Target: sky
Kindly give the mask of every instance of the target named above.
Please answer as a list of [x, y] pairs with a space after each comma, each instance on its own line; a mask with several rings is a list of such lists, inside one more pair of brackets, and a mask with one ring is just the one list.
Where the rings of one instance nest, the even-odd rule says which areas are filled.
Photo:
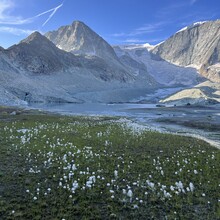
[[14, 44], [16, 44], [29, 35], [34, 31], [38, 31], [43, 34], [48, 31], [55, 30], [62, 26], [71, 24], [73, 21], [78, 20], [85, 23], [108, 42], [113, 45], [124, 44], [139, 44], [148, 43], [154, 45], [169, 38], [173, 34], [184, 27], [189, 25], [195, 22], [202, 21], [220, 19], [220, 0], [0, 0], [0, 46], [7, 48]]

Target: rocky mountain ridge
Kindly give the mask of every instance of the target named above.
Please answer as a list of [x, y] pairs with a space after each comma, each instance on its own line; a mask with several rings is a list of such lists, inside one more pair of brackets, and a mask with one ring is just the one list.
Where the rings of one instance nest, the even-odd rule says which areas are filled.
[[162, 58], [174, 64], [186, 67], [186, 66], [190, 66], [196, 68], [202, 76], [203, 76], [214, 82], [220, 82], [220, 69], [219, 65], [220, 61], [220, 19], [215, 21], [198, 22], [182, 29], [176, 33], [164, 42], [152, 49], [153, 53], [158, 55]]
[[[210, 57], [207, 51], [206, 58], [192, 54], [190, 59], [186, 60], [179, 55], [188, 56], [182, 52], [176, 52], [179, 56], [169, 62], [163, 57], [165, 53], [165, 49], [170, 48], [169, 44], [173, 44], [174, 50], [182, 40], [189, 40], [189, 37], [196, 37], [192, 34], [200, 31], [193, 30], [208, 22], [193, 25], [180, 31], [174, 35], [174, 39], [168, 39], [168, 44], [166, 41], [154, 47], [148, 44], [143, 45], [111, 46], [102, 38], [82, 22], [76, 21], [72, 25], [64, 26], [55, 31], [49, 32], [44, 36], [37, 32], [35, 32], [18, 44], [6, 49], [0, 47], [0, 103], [53, 102], [125, 102], [137, 99], [156, 89], [166, 87], [181, 87], [183, 86], [192, 87], [205, 80], [197, 73], [197, 70], [189, 66], [197, 65], [196, 61], [200, 62], [205, 61], [209, 56], [209, 64], [208, 68], [213, 71], [219, 68], [218, 44], [216, 38], [213, 39], [214, 51]], [[191, 42], [197, 42], [196, 49], [190, 49], [185, 51], [189, 53], [199, 52], [200, 46], [203, 50], [208, 43], [204, 42], [200, 45], [195, 39]], [[168, 54], [171, 58], [173, 54], [170, 51]], [[191, 32], [189, 36], [184, 31]], [[205, 68], [202, 64], [199, 69]], [[209, 76], [213, 78], [212, 71]], [[177, 65], [171, 64], [178, 61]], [[216, 95], [218, 92], [210, 95]], [[216, 30], [216, 26], [212, 27]], [[187, 68], [183, 66], [187, 64]]]
[[55, 31], [51, 31], [46, 33], [45, 36], [51, 41], [59, 48], [68, 52], [70, 52], [74, 54], [97, 56], [104, 59], [116, 60], [118, 59], [112, 47], [101, 37], [85, 24], [83, 22], [79, 21], [74, 21], [71, 25], [63, 26], [59, 28], [59, 29]]
[[[2, 102], [7, 103], [9, 98], [13, 103], [34, 102], [82, 102], [86, 101], [113, 102], [119, 102], [126, 101], [138, 94], [143, 90], [154, 88], [157, 84], [153, 77], [150, 81], [147, 74], [140, 78], [128, 70], [119, 62], [110, 62], [97, 56], [77, 55], [60, 49], [56, 46], [44, 36], [37, 32], [35, 32], [18, 44], [0, 52], [0, 94]], [[133, 92], [135, 87], [136, 91], [140, 90], [140, 92]]]

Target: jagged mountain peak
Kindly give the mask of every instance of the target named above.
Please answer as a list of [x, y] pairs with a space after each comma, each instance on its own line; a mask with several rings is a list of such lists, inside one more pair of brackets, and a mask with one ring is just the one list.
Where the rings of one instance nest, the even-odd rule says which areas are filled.
[[36, 31], [23, 40], [19, 44], [9, 47], [5, 52], [12, 62], [21, 69], [28, 72], [40, 74], [45, 74], [62, 71], [66, 66], [74, 65], [75, 61], [75, 57], [74, 55], [61, 50], [54, 45], [53, 43], [40, 33]]
[[19, 43], [22, 44], [39, 44], [40, 47], [45, 46], [45, 44], [48, 44], [50, 46], [55, 47], [55, 45], [39, 32], [37, 31], [34, 32], [26, 38]]
[[72, 26], [76, 26], [80, 27], [80, 26], [84, 27], [88, 27], [89, 28], [84, 22], [77, 20], [76, 20], [72, 22]]
[[100, 58], [108, 60], [116, 60], [118, 59], [112, 47], [100, 36], [84, 23], [81, 21], [74, 21], [71, 25], [63, 26], [61, 27], [57, 30], [46, 33], [45, 36], [50, 40], [59, 48], [68, 52], [71, 52], [75, 54], [87, 55], [100, 57]]

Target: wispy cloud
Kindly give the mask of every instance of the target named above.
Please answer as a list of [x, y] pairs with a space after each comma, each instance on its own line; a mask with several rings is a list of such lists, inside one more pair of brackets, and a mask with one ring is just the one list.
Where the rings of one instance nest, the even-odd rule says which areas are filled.
[[149, 33], [153, 33], [158, 32], [163, 30], [163, 26], [169, 23], [170, 22], [156, 22], [158, 23], [147, 24], [133, 30], [127, 33], [123, 32], [111, 34], [111, 37], [132, 37], [134, 39], [133, 37], [144, 35]]
[[121, 37], [126, 36], [126, 33], [122, 32], [120, 33], [116, 33], [110, 35], [113, 37]]
[[10, 15], [10, 12], [15, 6], [14, 2], [10, 0], [1, 0], [0, 3], [0, 24], [9, 25], [19, 25], [28, 24], [34, 22], [37, 18], [49, 13], [50, 13], [49, 17], [47, 19], [42, 25], [43, 26], [45, 26], [55, 14], [59, 8], [60, 9], [63, 5], [63, 3], [54, 8], [48, 10], [38, 14], [35, 16], [28, 18], [24, 18], [20, 16], [14, 16]]
[[138, 39], [127, 39], [122, 41], [124, 43], [146, 43], [146, 41]]
[[191, 5], [195, 4], [198, 0], [190, 0], [190, 5]]
[[146, 39], [142, 40], [144, 39], [134, 38], [128, 39], [120, 41], [121, 43], [125, 43], [138, 44], [148, 43], [153, 44], [164, 41], [164, 40], [168, 38], [166, 37], [162, 38], [156, 38]]
[[129, 32], [129, 36], [136, 36], [145, 34], [152, 33], [160, 31], [162, 31], [162, 27], [163, 27], [165, 23], [163, 22], [157, 22], [159, 23], [147, 24], [145, 25], [136, 29], [130, 33]]
[[17, 28], [4, 26], [1, 26], [0, 28], [0, 32], [3, 33], [10, 33], [14, 35], [20, 36], [21, 35], [29, 35], [35, 31], [36, 30], [29, 30]]
[[12, 1], [8, 0], [1, 0], [0, 3], [0, 24], [15, 25], [20, 25], [30, 23], [32, 22], [32, 18], [25, 19], [19, 16], [12, 16], [11, 17], [10, 12], [15, 6], [15, 5]]

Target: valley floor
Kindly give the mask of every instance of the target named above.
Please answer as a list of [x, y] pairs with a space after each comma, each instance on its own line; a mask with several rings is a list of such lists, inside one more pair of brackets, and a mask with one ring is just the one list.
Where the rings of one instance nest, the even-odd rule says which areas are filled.
[[0, 219], [166, 219], [220, 219], [220, 186], [219, 177], [220, 151], [203, 141], [198, 139], [137, 129], [118, 117], [101, 117], [63, 116], [36, 111], [19, 110], [10, 108], [0, 108]]

